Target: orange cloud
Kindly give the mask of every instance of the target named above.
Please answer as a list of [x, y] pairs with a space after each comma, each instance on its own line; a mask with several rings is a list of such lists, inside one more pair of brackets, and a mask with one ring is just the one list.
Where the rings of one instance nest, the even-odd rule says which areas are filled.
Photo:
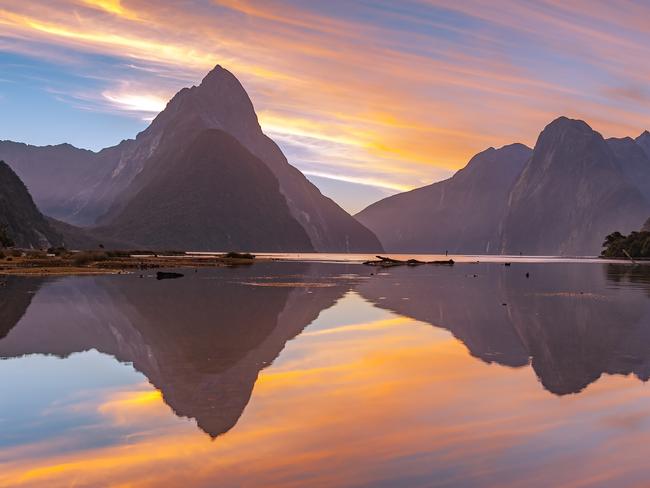
[[[197, 80], [217, 62], [228, 67], [244, 82], [259, 112], [263, 128], [282, 138], [307, 137], [319, 143], [311, 148], [319, 168], [296, 159], [290, 162], [314, 174], [333, 175], [343, 168], [346, 180], [384, 187], [393, 179], [395, 188], [410, 188], [449, 174], [485, 147], [518, 142], [532, 144], [541, 128], [558, 114], [585, 118], [610, 136], [640, 133], [647, 121], [647, 103], [616, 95], [635, 91], [633, 84], [645, 84], [650, 69], [638, 60], [647, 58], [650, 30], [641, 20], [650, 10], [635, 3], [618, 10], [605, 1], [587, 4], [559, 2], [538, 3], [431, 0], [417, 0], [385, 13], [379, 6], [347, 5], [345, 16], [296, 2], [219, 0], [192, 3], [157, 2], [155, 9], [145, 0], [36, 0], [32, 2], [0, 2], [0, 22], [4, 36], [12, 39], [12, 49], [29, 50], [29, 42], [40, 42], [63, 50], [119, 56], [131, 63], [161, 66], [180, 80]], [[152, 74], [152, 93], [120, 93], [120, 80], [96, 95], [110, 94], [115, 107], [128, 112], [141, 107], [151, 112], [160, 106], [159, 96], [170, 96], [186, 82], [173, 86], [161, 75], [158, 87]], [[474, 20], [471, 24], [451, 20], [435, 12], [451, 12]], [[580, 64], [572, 69], [571, 59]], [[41, 55], [52, 55], [50, 48]]]

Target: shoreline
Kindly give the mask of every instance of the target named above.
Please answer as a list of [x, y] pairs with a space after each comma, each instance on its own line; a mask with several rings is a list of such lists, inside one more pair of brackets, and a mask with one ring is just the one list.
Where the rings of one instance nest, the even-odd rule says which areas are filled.
[[[288, 262], [362, 264], [374, 255], [366, 254], [318, 253], [261, 253], [256, 256], [239, 255], [230, 258], [227, 253], [200, 253], [192, 252], [173, 254], [137, 253], [93, 251], [68, 252], [58, 255], [35, 251], [8, 250], [9, 254], [0, 259], [0, 276], [60, 276], [79, 275], [132, 274], [141, 271], [156, 269], [195, 269], [209, 267], [249, 266], [259, 262]], [[515, 256], [495, 255], [443, 255], [403, 254], [397, 253], [389, 255], [399, 259], [420, 259], [426, 256], [452, 258], [456, 264], [542, 264], [546, 263], [619, 264], [639, 265], [650, 264], [650, 261], [639, 260], [634, 263], [628, 259], [620, 259], [593, 257]]]
[[217, 267], [248, 266], [257, 261], [265, 261], [265, 258], [251, 258], [229, 257], [225, 255], [205, 257], [199, 257], [185, 254], [179, 255], [143, 255], [139, 254], [118, 256], [112, 257], [105, 254], [97, 253], [91, 254], [81, 252], [67, 254], [63, 256], [48, 255], [35, 257], [29, 255], [11, 256], [0, 259], [0, 276], [57, 276], [80, 275], [133, 274], [143, 271], [174, 268], [179, 269], [195, 269], [207, 267]]

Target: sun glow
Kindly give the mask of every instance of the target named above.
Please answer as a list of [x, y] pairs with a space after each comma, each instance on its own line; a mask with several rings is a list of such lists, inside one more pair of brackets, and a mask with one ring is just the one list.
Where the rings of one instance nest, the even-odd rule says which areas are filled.
[[147, 114], [156, 114], [162, 111], [165, 107], [167, 102], [165, 98], [154, 95], [147, 94], [121, 93], [103, 92], [103, 97], [110, 102], [122, 110], [134, 112], [139, 112]]

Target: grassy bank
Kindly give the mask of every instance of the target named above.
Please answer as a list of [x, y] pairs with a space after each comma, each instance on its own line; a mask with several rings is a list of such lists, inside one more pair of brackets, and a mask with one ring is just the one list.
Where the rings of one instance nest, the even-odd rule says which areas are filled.
[[216, 256], [204, 256], [188, 255], [184, 253], [161, 253], [130, 251], [85, 251], [73, 252], [62, 250], [50, 252], [12, 249], [0, 251], [0, 275], [38, 275], [115, 274], [136, 272], [149, 269], [166, 268], [188, 268], [248, 265], [255, 263], [255, 257], [249, 254], [230, 253]]

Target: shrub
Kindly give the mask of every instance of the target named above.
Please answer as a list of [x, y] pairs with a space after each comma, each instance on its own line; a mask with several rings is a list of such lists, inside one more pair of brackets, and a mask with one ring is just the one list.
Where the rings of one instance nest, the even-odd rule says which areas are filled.
[[0, 247], [13, 247], [15, 244], [12, 238], [10, 237], [8, 227], [5, 225], [1, 225], [0, 228]]
[[255, 255], [249, 253], [229, 252], [225, 255], [226, 258], [239, 259], [254, 259]]
[[646, 258], [650, 257], [650, 232], [645, 231], [633, 232], [626, 236], [619, 232], [615, 232], [607, 236], [603, 245], [604, 249], [601, 254], [602, 257], [616, 258], [628, 258], [627, 254], [634, 258]]
[[57, 256], [67, 253], [67, 251], [65, 247], [59, 246], [61, 247], [52, 247], [48, 248], [47, 253], [49, 254], [53, 254]]

